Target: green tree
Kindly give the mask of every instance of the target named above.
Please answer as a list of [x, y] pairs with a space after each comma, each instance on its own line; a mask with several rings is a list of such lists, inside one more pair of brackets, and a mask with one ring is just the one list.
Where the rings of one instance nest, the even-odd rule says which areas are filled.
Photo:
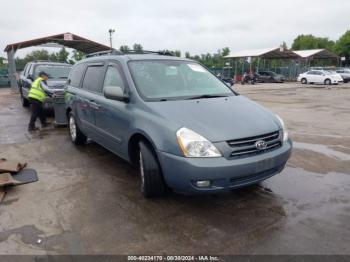
[[191, 59], [191, 56], [189, 52], [185, 52], [185, 56], [187, 59]]
[[63, 47], [59, 50], [60, 51], [56, 53], [57, 61], [62, 62], [68, 62], [68, 59], [69, 53], [70, 52], [66, 51], [65, 47]]
[[347, 30], [339, 39], [336, 43], [334, 47], [334, 51], [340, 56], [345, 56], [347, 60], [350, 59], [350, 30]]
[[335, 42], [326, 37], [316, 37], [310, 34], [311, 35], [300, 35], [295, 38], [292, 45], [292, 49], [295, 50], [318, 49], [324, 49], [333, 50], [333, 49]]
[[129, 46], [125, 45], [121, 45], [123, 46], [120, 46], [119, 50], [124, 53], [126, 53], [130, 52], [130, 50]]
[[221, 52], [221, 55], [224, 57], [230, 54], [230, 50], [229, 47], [224, 47]]
[[284, 50], [288, 50], [288, 47], [285, 41], [283, 41], [281, 45], [281, 46], [283, 49]]
[[143, 52], [143, 48], [141, 44], [139, 44], [135, 43], [133, 46], [133, 50], [138, 53], [142, 53]]
[[82, 52], [77, 50], [73, 50], [72, 53], [72, 57], [71, 57], [75, 62], [79, 61], [84, 58], [85, 53]]

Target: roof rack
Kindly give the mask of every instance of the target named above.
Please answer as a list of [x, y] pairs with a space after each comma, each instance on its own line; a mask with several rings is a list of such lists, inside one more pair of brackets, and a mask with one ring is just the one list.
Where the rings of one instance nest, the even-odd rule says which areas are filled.
[[173, 54], [169, 51], [163, 50], [165, 51], [158, 51], [140, 50], [142, 51], [134, 50], [129, 50], [125, 52], [122, 52], [115, 49], [110, 49], [112, 50], [108, 50], [94, 53], [87, 54], [83, 57], [86, 58], [88, 58], [97, 56], [110, 55], [116, 55], [135, 54], [156, 54], [160, 55], [173, 56]]
[[155, 54], [162, 55], [173, 56], [173, 55], [170, 51], [164, 50], [157, 51], [141, 50], [142, 51], [134, 50], [129, 50], [126, 52], [123, 53], [126, 54]]
[[123, 55], [124, 53], [119, 51], [115, 49], [113, 49], [109, 50], [103, 51], [87, 54], [83, 57], [86, 58], [93, 57], [97, 56], [110, 55]]

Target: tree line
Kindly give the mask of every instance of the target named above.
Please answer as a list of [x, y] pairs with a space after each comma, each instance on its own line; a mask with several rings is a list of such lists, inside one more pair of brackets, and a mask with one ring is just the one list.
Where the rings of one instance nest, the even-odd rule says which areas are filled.
[[[331, 40], [327, 37], [318, 37], [311, 34], [306, 35], [302, 34], [297, 36], [294, 40], [291, 46], [291, 50], [320, 49], [327, 49], [337, 54], [337, 55], [346, 57], [347, 62], [349, 65], [350, 55], [350, 30], [348, 30], [336, 41]], [[46, 60], [56, 62], [64, 62], [72, 64], [82, 59], [84, 55], [82, 52], [75, 50], [70, 54], [63, 46], [59, 51], [50, 53], [46, 49], [32, 51], [23, 58], [16, 58], [16, 65], [18, 69], [23, 69], [26, 63], [35, 60]], [[189, 59], [196, 60], [211, 69], [222, 69], [225, 65], [226, 61], [224, 57], [230, 54], [230, 50], [227, 46], [223, 48], [219, 49], [214, 53], [197, 54], [193, 55], [188, 52], [184, 52], [184, 56]], [[131, 47], [124, 45], [120, 46], [119, 50], [125, 53], [131, 52], [132, 51], [140, 53], [145, 50], [141, 44], [136, 43]], [[168, 52], [175, 56], [179, 57], [183, 56], [180, 50], [160, 50]], [[287, 44], [283, 42], [284, 49], [288, 49]]]

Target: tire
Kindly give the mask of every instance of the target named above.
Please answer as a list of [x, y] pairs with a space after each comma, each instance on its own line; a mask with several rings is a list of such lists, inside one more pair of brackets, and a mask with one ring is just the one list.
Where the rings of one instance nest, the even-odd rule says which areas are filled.
[[21, 96], [21, 103], [23, 107], [29, 107], [30, 103], [28, 99], [27, 99], [23, 96], [22, 89], [20, 94]]
[[76, 120], [72, 112], [69, 113], [68, 121], [68, 125], [69, 135], [71, 139], [72, 142], [77, 145], [82, 145], [86, 143], [87, 139], [87, 138], [81, 131], [76, 123]]
[[306, 78], [302, 78], [301, 81], [302, 84], [307, 84], [307, 79]]
[[330, 79], [326, 79], [324, 82], [325, 85], [331, 85], [331, 80]]
[[141, 191], [145, 198], [149, 198], [160, 197], [164, 195], [166, 191], [166, 187], [163, 178], [159, 162], [155, 153], [152, 147], [147, 142], [141, 141], [139, 143], [139, 167], [141, 179]]

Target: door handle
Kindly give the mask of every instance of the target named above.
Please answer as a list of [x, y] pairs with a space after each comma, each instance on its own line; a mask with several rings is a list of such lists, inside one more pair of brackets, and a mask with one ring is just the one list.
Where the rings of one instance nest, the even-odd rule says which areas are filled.
[[89, 103], [91, 107], [95, 109], [99, 109], [100, 107], [99, 103], [98, 105], [94, 100], [89, 100]]

